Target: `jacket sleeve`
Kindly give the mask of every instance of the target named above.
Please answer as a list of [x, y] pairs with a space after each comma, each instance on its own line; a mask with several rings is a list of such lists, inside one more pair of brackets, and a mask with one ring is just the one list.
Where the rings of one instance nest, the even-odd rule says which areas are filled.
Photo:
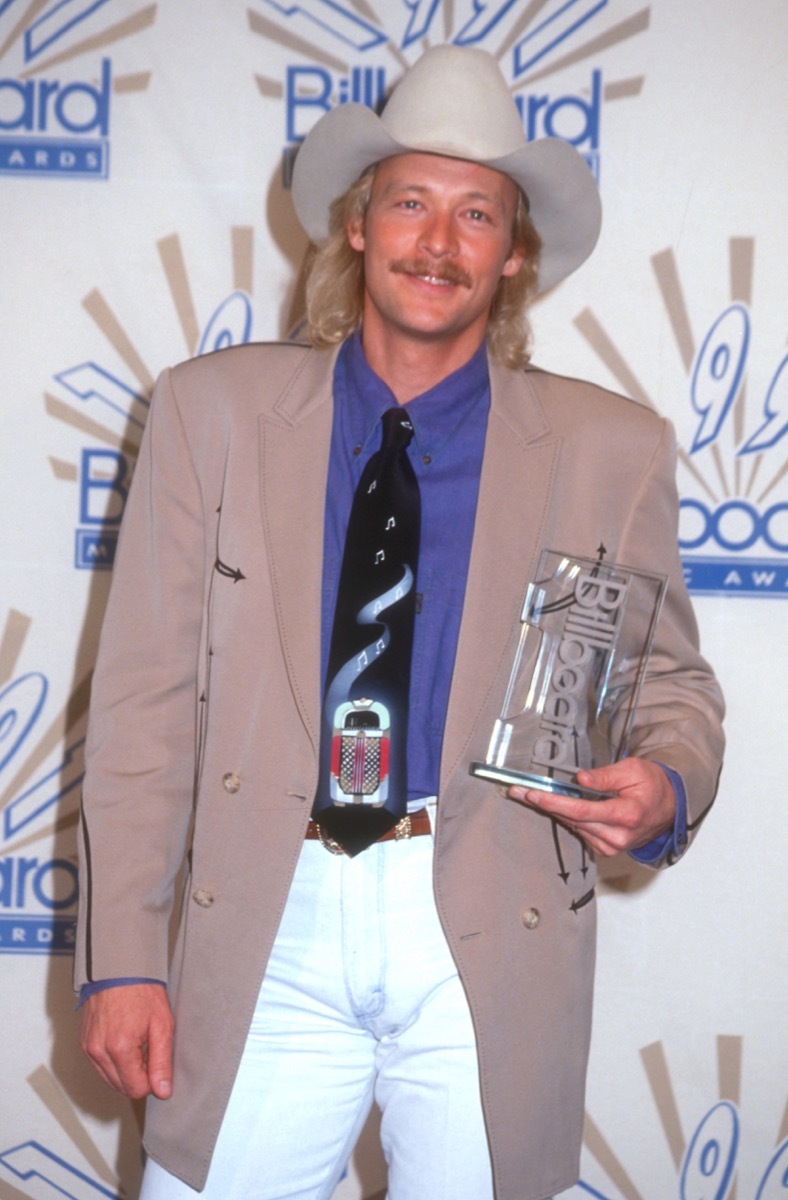
[[202, 617], [206, 558], [203, 505], [197, 472], [168, 371], [157, 384], [120, 533], [110, 597], [102, 631], [92, 693], [79, 840], [80, 886], [75, 987], [87, 981], [132, 976], [167, 980], [168, 934], [177, 878], [186, 854], [193, 801], [198, 652]]
[[[698, 628], [684, 581], [678, 546], [679, 500], [675, 481], [676, 447], [672, 425], [663, 420], [661, 436], [645, 471], [620, 542], [619, 561], [667, 575], [667, 587], [627, 752], [662, 763], [679, 773], [684, 784], [687, 802], [687, 846], [714, 801], [724, 747], [722, 724], [724, 706], [720, 688], [710, 667], [700, 653]], [[673, 847], [649, 866], [668, 865], [677, 859]]]

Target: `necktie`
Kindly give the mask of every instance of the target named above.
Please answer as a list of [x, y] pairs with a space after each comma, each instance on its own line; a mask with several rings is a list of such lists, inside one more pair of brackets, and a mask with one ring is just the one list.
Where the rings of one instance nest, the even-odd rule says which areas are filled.
[[414, 432], [412, 424], [400, 406], [384, 412], [382, 445], [365, 466], [355, 492], [348, 525], [332, 632], [322, 719], [320, 780], [312, 815], [326, 835], [352, 856], [368, 847], [407, 814], [407, 721], [415, 604], [415, 584], [420, 532], [420, 498], [417, 480], [406, 451]]

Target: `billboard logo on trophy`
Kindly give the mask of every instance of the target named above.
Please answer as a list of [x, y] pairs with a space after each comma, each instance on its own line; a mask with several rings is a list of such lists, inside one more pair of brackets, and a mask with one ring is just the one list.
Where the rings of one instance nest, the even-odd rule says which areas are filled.
[[604, 561], [602, 547], [597, 561], [550, 550], [542, 552], [537, 579], [529, 585], [521, 616], [521, 629], [501, 711], [494, 725], [485, 760], [472, 763], [472, 774], [505, 785], [524, 784], [568, 796], [600, 799], [605, 794], [579, 786], [576, 779], [577, 770], [616, 761], [626, 755], [628, 740], [666, 586], [664, 576]]

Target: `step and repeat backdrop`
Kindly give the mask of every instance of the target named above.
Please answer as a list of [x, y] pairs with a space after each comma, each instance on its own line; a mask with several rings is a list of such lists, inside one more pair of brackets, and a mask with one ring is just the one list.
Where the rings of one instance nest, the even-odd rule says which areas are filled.
[[[167, 364], [229, 344], [285, 336], [299, 321], [304, 240], [290, 208], [289, 179], [297, 143], [325, 110], [353, 99], [373, 106], [426, 45], [445, 42], [486, 47], [497, 57], [517, 99], [529, 137], [564, 137], [583, 151], [598, 180], [606, 213], [601, 243], [587, 266], [534, 308], [536, 362], [620, 390], [672, 418], [680, 438], [681, 547], [707, 653], [720, 674], [729, 702], [729, 753], [717, 804], [697, 845], [680, 867], [655, 878], [626, 860], [606, 866], [602, 887], [598, 992], [581, 1182], [565, 1196], [579, 1200], [786, 1200], [788, 1194], [785, 859], [788, 566], [788, 337], [785, 198], [788, 193], [788, 4], [783, 0], [720, 5], [713, 0], [206, 0], [0, 0], [0, 485], [2, 492], [0, 639], [0, 1199], [136, 1197], [140, 1174], [140, 1110], [106, 1090], [77, 1051], [71, 961], [76, 904], [75, 836], [90, 678], [123, 510], [156, 375]], [[346, 1200], [383, 1196], [386, 1179], [372, 1121], [336, 1195]]]

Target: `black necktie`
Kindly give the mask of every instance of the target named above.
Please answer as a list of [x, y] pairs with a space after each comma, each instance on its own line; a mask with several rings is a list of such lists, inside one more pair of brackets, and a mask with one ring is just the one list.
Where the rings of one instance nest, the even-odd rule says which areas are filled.
[[384, 412], [382, 447], [370, 458], [356, 487], [347, 531], [330, 646], [322, 722], [320, 779], [312, 815], [326, 835], [353, 856], [374, 842], [407, 814], [407, 723], [415, 602], [415, 584], [420, 532], [420, 500], [418, 484], [406, 451], [414, 430], [404, 410], [400, 406]]

